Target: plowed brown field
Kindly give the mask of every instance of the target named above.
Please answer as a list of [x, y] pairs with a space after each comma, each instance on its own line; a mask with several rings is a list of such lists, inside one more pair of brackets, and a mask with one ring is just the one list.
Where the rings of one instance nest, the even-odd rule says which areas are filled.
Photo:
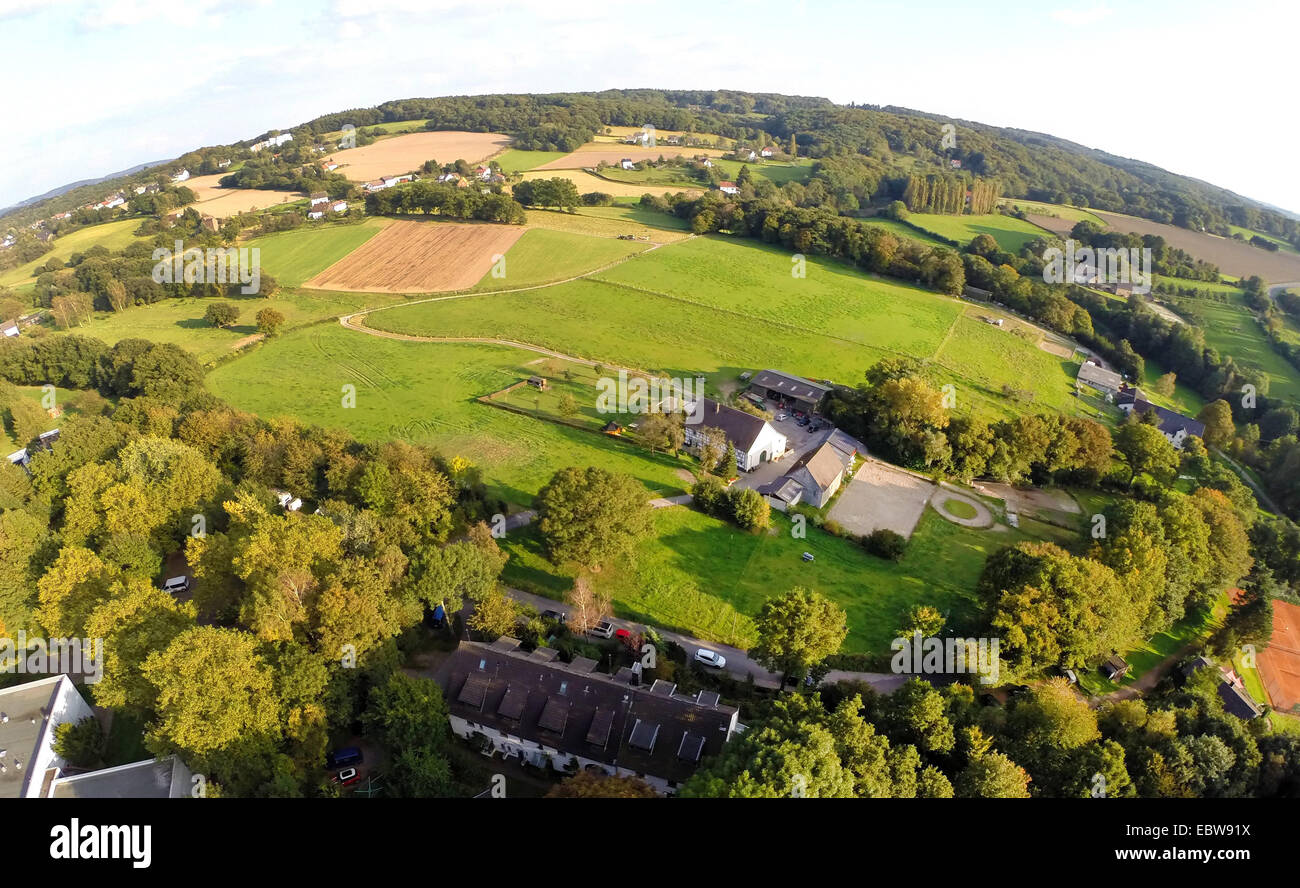
[[394, 222], [355, 250], [304, 284], [308, 288], [386, 293], [439, 292], [463, 289], [473, 286], [491, 269], [494, 255], [503, 255], [525, 231], [524, 226], [404, 220]]

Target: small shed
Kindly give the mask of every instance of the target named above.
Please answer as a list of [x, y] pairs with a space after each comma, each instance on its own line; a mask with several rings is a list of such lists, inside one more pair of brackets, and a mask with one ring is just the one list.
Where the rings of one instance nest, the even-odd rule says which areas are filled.
[[1116, 654], [1112, 654], [1101, 666], [1101, 670], [1111, 681], [1117, 681], [1125, 676], [1128, 672], [1130, 667], [1124, 659]]

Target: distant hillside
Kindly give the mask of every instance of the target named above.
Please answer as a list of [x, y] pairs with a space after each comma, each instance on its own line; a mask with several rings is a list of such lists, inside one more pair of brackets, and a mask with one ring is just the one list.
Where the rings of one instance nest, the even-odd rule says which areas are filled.
[[[465, 96], [393, 100], [377, 106], [328, 114], [289, 129], [298, 140], [320, 138], [349, 124], [358, 128], [403, 121], [428, 120], [427, 129], [508, 132], [521, 149], [572, 151], [606, 127], [652, 124], [660, 129], [713, 133], [749, 144], [774, 143], [788, 150], [792, 140], [800, 156], [822, 159], [856, 156], [870, 166], [876, 190], [864, 199], [875, 206], [899, 195], [908, 175], [919, 173], [996, 180], [1004, 196], [1089, 207], [1132, 215], [1187, 228], [1227, 234], [1229, 224], [1259, 230], [1300, 246], [1300, 223], [1296, 216], [1199, 180], [1181, 176], [1139, 160], [1122, 158], [1050, 135], [957, 120], [895, 106], [837, 105], [824, 98], [717, 90], [632, 89], [584, 93]], [[92, 187], [80, 182], [27, 202], [0, 215], [14, 225], [66, 208], [68, 191]], [[215, 151], [247, 155], [248, 142], [197, 150], [175, 161], [193, 170], [212, 160]], [[100, 188], [134, 171], [98, 180]]]
[[131, 176], [148, 169], [165, 164], [167, 160], [160, 160], [137, 165], [130, 168], [93, 179], [87, 179], [60, 186], [45, 193], [19, 202], [0, 211], [0, 218], [47, 200], [58, 197], [78, 188], [103, 184], [114, 180]]

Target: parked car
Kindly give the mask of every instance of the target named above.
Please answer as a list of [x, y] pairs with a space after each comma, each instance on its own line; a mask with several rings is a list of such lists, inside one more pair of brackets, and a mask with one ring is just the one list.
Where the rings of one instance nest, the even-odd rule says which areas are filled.
[[567, 621], [567, 615], [568, 614], [551, 609], [542, 612], [541, 617], [544, 619], [549, 620], [563, 624]]
[[602, 620], [589, 630], [589, 634], [596, 637], [607, 639], [611, 638], [614, 633], [614, 627], [608, 620]]
[[163, 591], [173, 594], [175, 594], [189, 590], [189, 578], [185, 576], [178, 576], [166, 580], [162, 586]]
[[363, 763], [363, 753], [359, 747], [346, 747], [332, 752], [327, 755], [327, 768], [333, 770], [348, 766]]
[[623, 628], [619, 628], [614, 632], [615, 637], [621, 639], [625, 639], [631, 637], [631, 631], [627, 629]]
[[726, 661], [724, 657], [716, 652], [706, 649], [697, 649], [695, 656], [695, 660], [707, 666], [719, 669], [725, 667]]
[[356, 768], [349, 768], [340, 771], [331, 777], [331, 782], [344, 786], [349, 786], [359, 782], [360, 777]]
[[804, 552], [802, 555], [802, 560], [806, 562], [811, 562], [815, 560], [815, 556], [809, 552]]
[[789, 417], [784, 413], [780, 413], [775, 416], [776, 421], [784, 421]]

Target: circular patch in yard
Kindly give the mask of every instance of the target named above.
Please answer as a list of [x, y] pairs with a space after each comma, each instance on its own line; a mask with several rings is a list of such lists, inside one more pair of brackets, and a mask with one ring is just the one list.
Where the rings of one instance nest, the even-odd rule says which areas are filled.
[[966, 527], [987, 528], [993, 524], [993, 516], [985, 505], [974, 498], [958, 492], [944, 484], [935, 490], [930, 502], [937, 512], [949, 521]]
[[971, 519], [976, 517], [978, 512], [974, 505], [966, 501], [953, 498], [949, 498], [943, 504], [943, 510], [954, 517], [962, 519]]

